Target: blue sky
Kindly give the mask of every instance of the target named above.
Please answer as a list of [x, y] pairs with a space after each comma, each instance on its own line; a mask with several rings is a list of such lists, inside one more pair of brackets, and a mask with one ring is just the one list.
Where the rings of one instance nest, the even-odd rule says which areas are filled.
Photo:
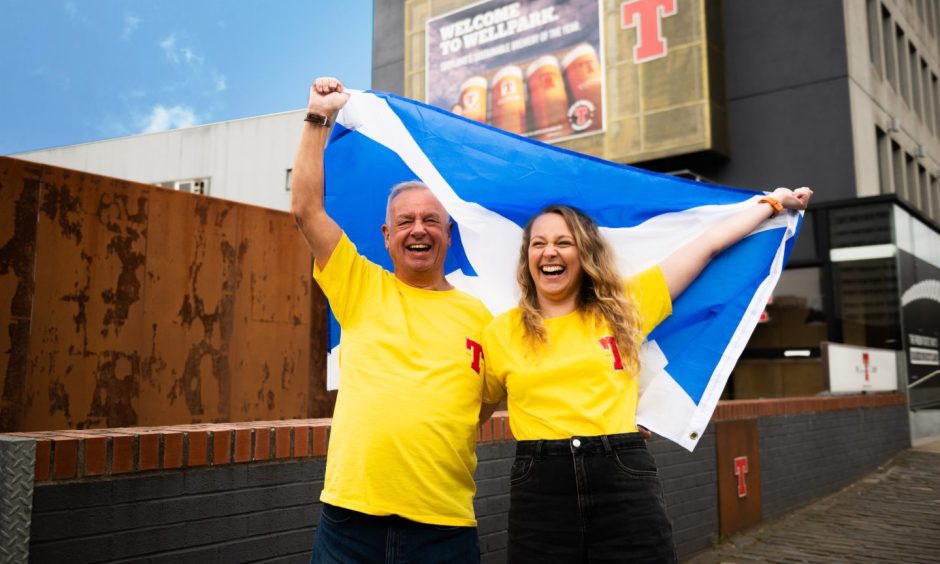
[[308, 84], [318, 75], [335, 75], [352, 88], [369, 88], [371, 73], [372, 0], [270, 0], [265, 2], [254, 0], [0, 0], [0, 151], [0, 155], [289, 110], [305, 107]]

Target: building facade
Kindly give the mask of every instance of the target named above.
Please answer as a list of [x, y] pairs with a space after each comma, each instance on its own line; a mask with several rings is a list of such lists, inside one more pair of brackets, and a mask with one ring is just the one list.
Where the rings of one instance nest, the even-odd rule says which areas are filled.
[[[909, 392], [914, 437], [940, 433], [939, 314], [936, 288], [940, 286], [940, 136], [940, 4], [926, 0], [798, 0], [778, 2], [679, 0], [602, 0], [597, 2], [601, 30], [601, 63], [605, 71], [605, 111], [610, 110], [602, 150], [580, 140], [561, 139], [560, 145], [631, 165], [739, 187], [812, 186], [816, 194], [788, 268], [728, 386], [725, 397], [736, 399], [824, 394], [836, 389], [837, 373], [860, 373], [856, 391], [869, 392], [875, 369], [890, 372], [898, 388]], [[485, 37], [500, 36], [499, 14], [515, 4], [517, 17], [564, 3], [540, 1], [374, 0], [373, 88], [437, 102], [425, 82], [438, 81], [467, 58], [441, 61], [436, 52], [445, 32]], [[672, 109], [693, 104], [689, 92], [699, 89], [711, 109], [711, 137], [697, 148], [674, 142], [666, 151], [626, 150], [610, 144], [646, 142], [650, 128], [674, 128], [676, 139], [700, 126], [693, 116], [672, 115], [668, 123], [649, 119], [648, 107]], [[491, 95], [488, 120], [492, 125], [499, 111], [499, 65], [534, 66], [523, 52], [516, 62], [491, 56], [500, 43], [468, 53], [470, 70], [452, 85], [472, 74], [489, 81]], [[698, 66], [685, 64], [687, 49], [693, 49], [697, 33], [703, 34], [706, 54], [698, 58]], [[869, 361], [879, 351], [894, 351], [896, 367], [877, 367]], [[640, 52], [658, 39], [661, 47], [658, 57], [644, 59]], [[841, 344], [859, 358], [857, 363], [838, 361]], [[647, 75], [670, 75], [669, 82], [650, 85]], [[476, 64], [472, 59], [495, 60], [496, 65]], [[695, 72], [705, 79], [697, 83], [687, 77]], [[535, 97], [530, 87], [529, 110]]]

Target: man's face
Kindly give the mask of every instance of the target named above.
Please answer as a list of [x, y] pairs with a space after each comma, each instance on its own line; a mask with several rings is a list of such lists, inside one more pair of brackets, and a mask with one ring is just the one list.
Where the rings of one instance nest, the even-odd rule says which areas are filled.
[[391, 202], [388, 212], [387, 224], [382, 227], [386, 245], [392, 260], [396, 275], [405, 282], [421, 287], [442, 281], [444, 276], [444, 263], [450, 243], [450, 224], [448, 214], [440, 203], [427, 188], [413, 188], [400, 193]]

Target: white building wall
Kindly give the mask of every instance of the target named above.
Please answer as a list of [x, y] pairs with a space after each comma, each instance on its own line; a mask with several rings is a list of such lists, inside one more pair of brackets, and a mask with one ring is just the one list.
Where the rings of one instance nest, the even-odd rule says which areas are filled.
[[212, 196], [284, 211], [289, 209], [290, 193], [286, 188], [286, 173], [292, 166], [303, 123], [305, 109], [168, 131], [28, 152], [10, 155], [15, 158], [146, 183], [155, 183], [205, 177], [211, 179], [207, 193]]
[[[934, 221], [940, 221], [940, 196], [937, 192], [940, 184], [940, 133], [940, 91], [935, 84], [924, 84], [920, 74], [912, 81], [910, 74], [909, 48], [912, 44], [917, 53], [917, 68], [921, 69], [920, 60], [926, 62], [931, 73], [940, 75], [940, 49], [937, 44], [940, 33], [940, 2], [929, 6], [925, 3], [914, 4], [906, 0], [843, 0], [848, 59], [849, 91], [858, 197], [895, 192]], [[902, 161], [909, 155], [914, 157], [914, 167], [918, 172], [922, 166], [928, 175], [926, 184], [918, 175], [912, 184], [905, 166], [899, 167], [891, 148], [892, 141], [900, 147]], [[885, 72], [889, 64], [904, 65], [908, 72], [901, 77], [906, 84], [907, 96], [901, 96], [901, 84], [892, 84]], [[872, 61], [869, 19], [874, 16], [876, 25], [875, 45], [880, 54], [880, 71]], [[891, 29], [888, 37], [884, 36], [881, 19], [883, 8], [891, 13]], [[904, 34], [904, 53], [898, 53], [894, 26], [899, 26]], [[876, 136], [876, 126], [886, 135], [884, 146], [879, 147]], [[891, 48], [884, 47], [884, 41], [891, 41]], [[897, 176], [904, 176], [904, 182], [898, 183]], [[918, 99], [912, 94], [914, 88], [918, 91]], [[885, 58], [890, 55], [893, 61], [889, 63]]]

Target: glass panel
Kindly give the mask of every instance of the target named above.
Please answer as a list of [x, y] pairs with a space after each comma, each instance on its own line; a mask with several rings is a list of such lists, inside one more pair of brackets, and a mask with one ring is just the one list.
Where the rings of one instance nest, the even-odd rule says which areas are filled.
[[[812, 396], [826, 389], [819, 351], [819, 343], [827, 339], [828, 328], [822, 310], [821, 267], [810, 268], [788, 269], [783, 272], [762, 318], [735, 368], [730, 382], [726, 389], [726, 398], [741, 399], [767, 397]], [[787, 352], [802, 354], [809, 356], [787, 356]]]
[[841, 327], [844, 344], [901, 350], [898, 286], [896, 260], [892, 258], [836, 263], [832, 265], [835, 293], [836, 316]]
[[893, 243], [891, 217], [893, 204], [885, 203], [866, 206], [856, 206], [833, 210], [829, 211], [830, 233], [830, 244], [833, 249], [840, 248]]

